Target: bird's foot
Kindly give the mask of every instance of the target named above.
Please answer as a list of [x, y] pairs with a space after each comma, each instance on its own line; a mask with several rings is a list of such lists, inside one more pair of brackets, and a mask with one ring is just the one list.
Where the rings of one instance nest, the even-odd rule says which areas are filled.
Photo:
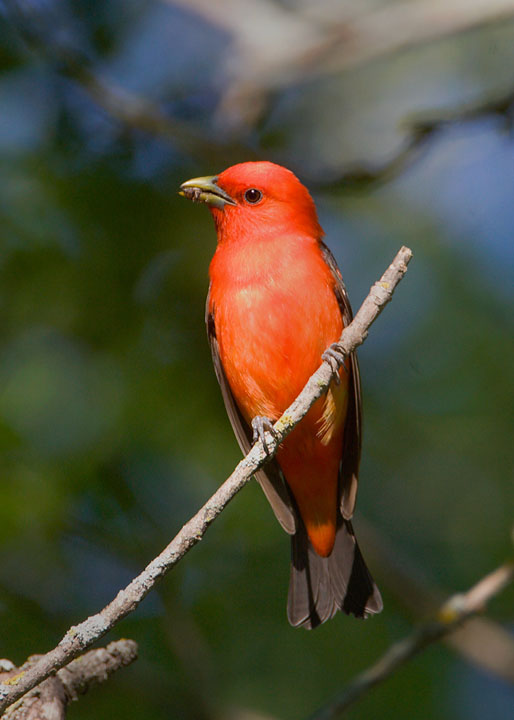
[[265, 438], [265, 432], [268, 431], [275, 439], [278, 435], [274, 429], [272, 420], [264, 416], [257, 416], [252, 419], [251, 425], [253, 430], [253, 443], [260, 439], [262, 442], [266, 455], [271, 454]]
[[340, 366], [342, 366], [348, 375], [349, 370], [347, 362], [347, 356], [341, 349], [338, 343], [333, 343], [322, 355], [322, 360], [328, 362], [331, 368], [336, 384], [340, 384], [341, 381], [339, 373]]

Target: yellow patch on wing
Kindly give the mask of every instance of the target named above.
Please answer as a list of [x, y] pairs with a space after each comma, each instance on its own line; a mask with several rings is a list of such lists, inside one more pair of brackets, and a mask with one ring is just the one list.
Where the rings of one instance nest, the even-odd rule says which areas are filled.
[[348, 398], [347, 385], [344, 381], [339, 385], [334, 382], [332, 382], [326, 394], [323, 413], [319, 421], [320, 427], [316, 435], [324, 446], [329, 445], [334, 433], [340, 426], [344, 419], [346, 413]]

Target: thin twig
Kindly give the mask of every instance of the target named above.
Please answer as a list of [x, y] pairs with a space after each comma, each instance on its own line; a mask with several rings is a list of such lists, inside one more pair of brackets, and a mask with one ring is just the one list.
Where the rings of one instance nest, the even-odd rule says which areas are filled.
[[[183, 558], [186, 553], [200, 541], [210, 525], [236, 494], [268, 459], [260, 439], [238, 465], [232, 474], [196, 514], [189, 520], [166, 548], [125, 588], [120, 591], [114, 600], [101, 611], [78, 625], [71, 628], [56, 647], [43, 656], [25, 672], [12, 679], [10, 685], [0, 684], [0, 713], [29, 690], [79, 655], [94, 642], [103, 636], [123, 618], [135, 609], [156, 583], [160, 579]], [[364, 342], [370, 326], [390, 300], [396, 287], [406, 272], [412, 253], [408, 247], [402, 247], [380, 280], [374, 284], [351, 324], [344, 329], [339, 344], [342, 351], [347, 355]], [[304, 416], [312, 405], [327, 389], [333, 378], [333, 372], [328, 362], [323, 362], [317, 371], [313, 374], [300, 394], [274, 426], [275, 435], [266, 432], [266, 439], [272, 454], [285, 437]]]
[[503, 590], [514, 578], [514, 563], [508, 562], [501, 566], [481, 580], [466, 593], [452, 596], [440, 609], [435, 619], [419, 627], [410, 635], [401, 641], [393, 644], [375, 664], [356, 677], [342, 692], [336, 699], [313, 714], [308, 720], [331, 720], [341, 714], [371, 688], [386, 679], [396, 670], [428, 646], [452, 633], [471, 617], [482, 611], [489, 600]]

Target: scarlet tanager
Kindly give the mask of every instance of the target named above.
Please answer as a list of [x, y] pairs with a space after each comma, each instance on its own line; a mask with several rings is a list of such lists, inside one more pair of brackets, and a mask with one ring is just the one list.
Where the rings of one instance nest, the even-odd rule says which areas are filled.
[[[321, 358], [337, 360], [335, 348], [331, 348], [353, 316], [343, 281], [333, 255], [322, 241], [323, 234], [311, 195], [290, 170], [270, 162], [248, 162], [234, 165], [217, 176], [191, 179], [181, 185], [181, 194], [210, 208], [217, 232], [217, 248], [210, 266], [210, 285], [206, 311], [206, 323], [214, 365], [232, 427], [243, 452], [274, 423], [297, 396], [312, 373], [320, 366]], [[335, 376], [326, 395], [320, 398], [277, 450], [276, 455], [256, 476], [282, 527], [292, 538], [292, 561], [287, 613], [291, 625], [312, 628], [333, 617], [339, 609], [363, 618], [382, 609], [382, 599], [359, 550], [351, 522], [355, 505], [361, 449], [361, 401], [359, 368], [354, 353], [343, 363], [332, 363]]]

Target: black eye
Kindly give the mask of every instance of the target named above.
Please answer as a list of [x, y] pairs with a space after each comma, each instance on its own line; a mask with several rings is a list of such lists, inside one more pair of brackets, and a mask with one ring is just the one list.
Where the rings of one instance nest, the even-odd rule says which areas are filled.
[[262, 192], [255, 188], [251, 188], [246, 191], [244, 196], [246, 201], [249, 203], [254, 204], [258, 203], [262, 198]]

